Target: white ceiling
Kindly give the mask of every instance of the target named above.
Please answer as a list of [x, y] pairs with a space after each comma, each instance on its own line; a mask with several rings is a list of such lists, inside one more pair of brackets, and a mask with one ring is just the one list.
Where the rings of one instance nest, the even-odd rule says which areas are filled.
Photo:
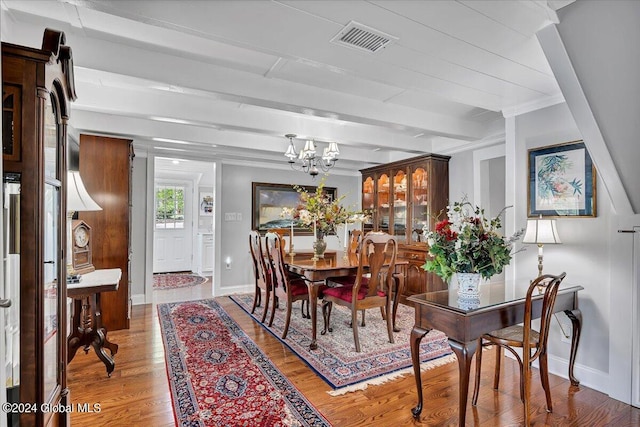
[[[307, 137], [320, 142], [339, 141], [341, 153], [339, 167], [345, 174], [370, 165], [429, 152], [446, 153], [503, 140], [504, 114], [556, 103], [563, 98], [534, 33], [557, 19], [554, 9], [571, 1], [296, 1], [97, 1], [91, 0], [35, 1], [2, 0], [2, 41], [39, 47], [45, 26], [64, 31], [73, 51], [78, 99], [72, 106], [71, 125], [80, 133], [119, 135], [134, 138], [136, 153], [202, 159], [225, 159], [230, 162], [251, 159], [287, 166], [283, 154], [289, 144], [283, 134], [298, 133], [297, 149]], [[393, 43], [374, 54], [330, 42], [351, 20], [392, 36]], [[157, 141], [152, 138], [189, 142]]]

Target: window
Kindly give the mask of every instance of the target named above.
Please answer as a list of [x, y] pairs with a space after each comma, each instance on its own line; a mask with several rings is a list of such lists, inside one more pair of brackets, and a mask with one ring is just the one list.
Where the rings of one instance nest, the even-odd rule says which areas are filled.
[[185, 187], [181, 186], [164, 185], [162, 186], [156, 186], [155, 195], [156, 204], [155, 205], [155, 225], [156, 229], [184, 229], [184, 203]]

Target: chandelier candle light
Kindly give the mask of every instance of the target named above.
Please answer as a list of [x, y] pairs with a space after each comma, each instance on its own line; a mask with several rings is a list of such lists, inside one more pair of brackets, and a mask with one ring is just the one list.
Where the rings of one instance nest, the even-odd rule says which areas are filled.
[[[294, 170], [302, 171], [310, 174], [314, 179], [319, 173], [319, 169], [325, 172], [334, 167], [340, 153], [337, 142], [330, 142], [328, 147], [325, 147], [321, 157], [317, 156], [315, 142], [312, 140], [307, 140], [303, 149], [298, 155], [292, 139], [298, 136], [295, 134], [286, 134], [285, 137], [289, 139], [290, 145], [284, 155], [289, 159], [288, 162]], [[296, 166], [296, 159], [301, 163]]]

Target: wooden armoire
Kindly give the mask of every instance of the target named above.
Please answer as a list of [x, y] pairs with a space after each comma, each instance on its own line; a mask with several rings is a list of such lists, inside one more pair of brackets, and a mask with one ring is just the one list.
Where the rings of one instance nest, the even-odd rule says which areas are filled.
[[[46, 29], [40, 49], [2, 43], [3, 123], [2, 141], [3, 167], [3, 194], [10, 203], [3, 206], [6, 230], [4, 246], [5, 275], [2, 279], [4, 297], [12, 303], [4, 302], [1, 314], [10, 313], [6, 318], [9, 324], [2, 332], [8, 351], [2, 355], [7, 364], [2, 366], [6, 376], [8, 401], [22, 403], [21, 413], [2, 413], [11, 426], [18, 418], [21, 426], [55, 426], [69, 424], [68, 413], [47, 408], [66, 408], [70, 404], [66, 380], [66, 291], [66, 167], [67, 123], [70, 113], [70, 102], [76, 99], [71, 48], [65, 45], [65, 33]], [[15, 316], [20, 323], [12, 323]]]
[[132, 140], [92, 135], [81, 134], [79, 148], [79, 170], [88, 193], [103, 210], [97, 211], [78, 212], [78, 217], [92, 227], [93, 255], [93, 264], [96, 269], [121, 268], [122, 275], [118, 290], [114, 292], [106, 292], [101, 295], [102, 322], [108, 331], [129, 328], [130, 320], [131, 291], [130, 286], [130, 239], [131, 177], [133, 153]]

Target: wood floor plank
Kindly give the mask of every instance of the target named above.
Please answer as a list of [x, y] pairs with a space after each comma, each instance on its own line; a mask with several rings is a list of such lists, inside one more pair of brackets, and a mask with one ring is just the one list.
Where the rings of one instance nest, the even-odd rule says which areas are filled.
[[[71, 413], [72, 424], [79, 426], [173, 426], [175, 422], [167, 378], [163, 347], [156, 306], [151, 304], [133, 307], [130, 330], [108, 332], [109, 340], [120, 345], [112, 378], [107, 377], [105, 368], [91, 349], [87, 355], [80, 351], [67, 368], [72, 403], [100, 403], [100, 413]], [[227, 297], [216, 299], [292, 382], [323, 414], [335, 426], [392, 426], [409, 425], [432, 426], [456, 425], [458, 417], [458, 381], [457, 364], [450, 363], [422, 373], [425, 403], [421, 420], [414, 420], [410, 411], [417, 399], [413, 374], [382, 385], [371, 386], [365, 390], [334, 397], [328, 394], [330, 387], [316, 375], [292, 352], [252, 319]], [[545, 396], [535, 369], [532, 380], [532, 426], [640, 426], [640, 410], [611, 399], [604, 394], [583, 386], [573, 387], [568, 381], [556, 376], [550, 378], [554, 408], [553, 414], [545, 411]], [[470, 400], [467, 409], [467, 424], [477, 426], [509, 426], [522, 424], [523, 416], [519, 393], [517, 363], [505, 357], [499, 391], [493, 390], [494, 351], [488, 351], [483, 354], [483, 368], [478, 406], [472, 408]]]

